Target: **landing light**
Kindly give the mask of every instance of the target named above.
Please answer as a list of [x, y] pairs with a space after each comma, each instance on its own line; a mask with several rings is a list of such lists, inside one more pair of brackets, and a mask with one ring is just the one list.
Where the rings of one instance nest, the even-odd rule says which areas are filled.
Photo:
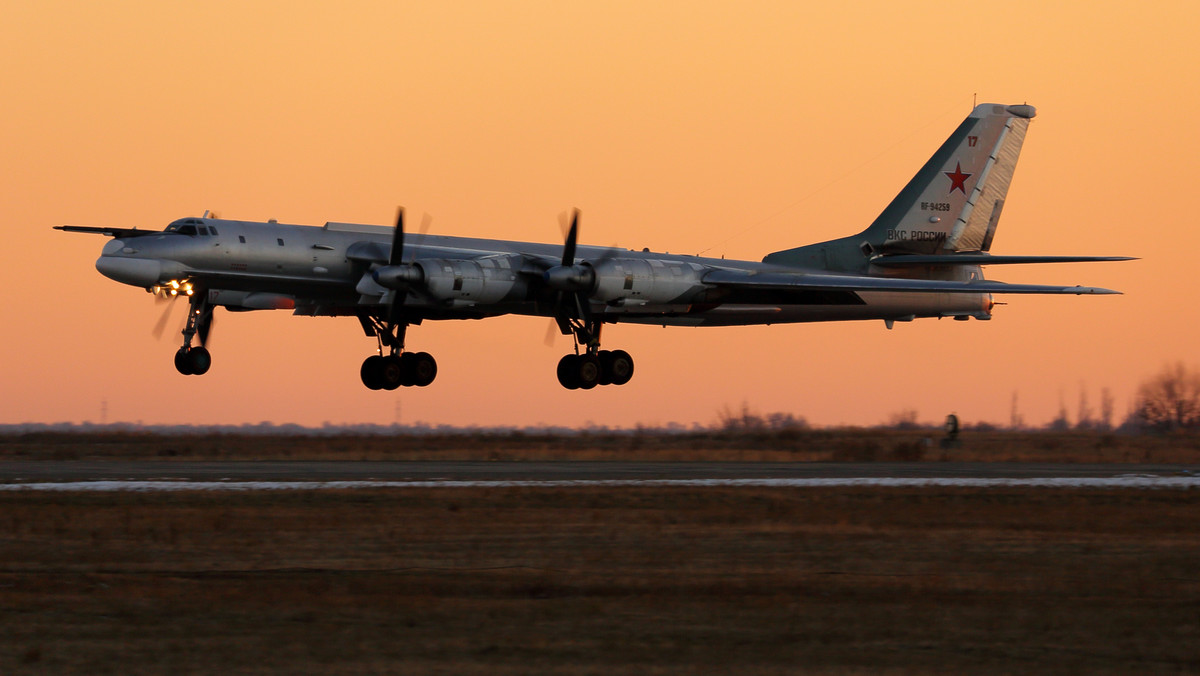
[[194, 288], [192, 282], [185, 280], [171, 280], [163, 284], [158, 284], [151, 287], [150, 292], [157, 296], [167, 298], [173, 298], [181, 295], [190, 296], [194, 296]]

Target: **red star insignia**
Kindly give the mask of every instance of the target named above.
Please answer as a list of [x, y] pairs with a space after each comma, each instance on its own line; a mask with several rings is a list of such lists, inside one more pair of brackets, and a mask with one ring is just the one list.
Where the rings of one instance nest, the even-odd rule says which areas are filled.
[[952, 182], [950, 189], [951, 194], [956, 189], [960, 191], [965, 195], [965, 181], [973, 175], [969, 173], [962, 173], [960, 162], [956, 162], [956, 168], [954, 172], [943, 172]]

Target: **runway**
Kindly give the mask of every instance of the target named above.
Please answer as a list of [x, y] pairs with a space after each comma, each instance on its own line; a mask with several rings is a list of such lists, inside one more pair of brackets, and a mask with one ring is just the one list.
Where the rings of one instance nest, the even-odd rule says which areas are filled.
[[8, 461], [0, 463], [0, 491], [316, 490], [369, 488], [391, 489], [475, 487], [692, 486], [764, 486], [793, 487], [852, 486], [904, 487], [909, 486], [979, 487], [1030, 486], [1053, 488], [1110, 487], [1200, 489], [1200, 465], [1154, 464], [913, 463], [534, 462], [384, 461], [209, 462], [177, 461]]

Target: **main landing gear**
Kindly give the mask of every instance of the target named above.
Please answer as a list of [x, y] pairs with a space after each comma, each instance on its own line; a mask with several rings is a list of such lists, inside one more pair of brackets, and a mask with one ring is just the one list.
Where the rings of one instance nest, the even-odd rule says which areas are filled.
[[[564, 334], [570, 332], [575, 341], [575, 353], [566, 355], [560, 359], [557, 368], [557, 376], [561, 385], [567, 389], [591, 389], [599, 385], [623, 385], [631, 379], [634, 367], [632, 357], [623, 350], [599, 350], [601, 322], [570, 319], [559, 321]], [[581, 343], [585, 351], [581, 354], [579, 350]]]
[[[437, 374], [437, 363], [430, 354], [423, 352], [403, 352], [404, 341], [407, 325], [403, 323], [386, 323], [374, 317], [361, 317], [360, 321], [368, 335], [374, 335], [379, 343], [378, 353], [365, 359], [360, 369], [360, 377], [365, 386], [373, 390], [394, 390], [402, 386], [425, 387], [432, 383]], [[389, 347], [389, 354], [383, 355], [384, 346]]]
[[[211, 368], [212, 360], [209, 351], [204, 347], [212, 324], [214, 307], [206, 301], [203, 294], [194, 294], [190, 299], [187, 322], [183, 331], [184, 343], [174, 356], [174, 364], [179, 373], [186, 375], [203, 375]], [[192, 347], [192, 339], [198, 336], [200, 345]]]

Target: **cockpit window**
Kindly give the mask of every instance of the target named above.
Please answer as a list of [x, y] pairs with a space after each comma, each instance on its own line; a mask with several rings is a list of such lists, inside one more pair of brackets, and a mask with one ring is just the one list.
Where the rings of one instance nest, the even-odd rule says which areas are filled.
[[170, 232], [193, 236], [197, 235], [197, 226], [202, 226], [204, 222], [200, 219], [190, 218], [181, 219], [171, 223], [163, 232]]
[[214, 236], [218, 236], [218, 232], [216, 227], [210, 225], [209, 228], [210, 233]]
[[199, 226], [198, 229], [200, 235], [203, 236], [208, 236], [209, 232], [208, 233], [208, 228], [205, 226]]

